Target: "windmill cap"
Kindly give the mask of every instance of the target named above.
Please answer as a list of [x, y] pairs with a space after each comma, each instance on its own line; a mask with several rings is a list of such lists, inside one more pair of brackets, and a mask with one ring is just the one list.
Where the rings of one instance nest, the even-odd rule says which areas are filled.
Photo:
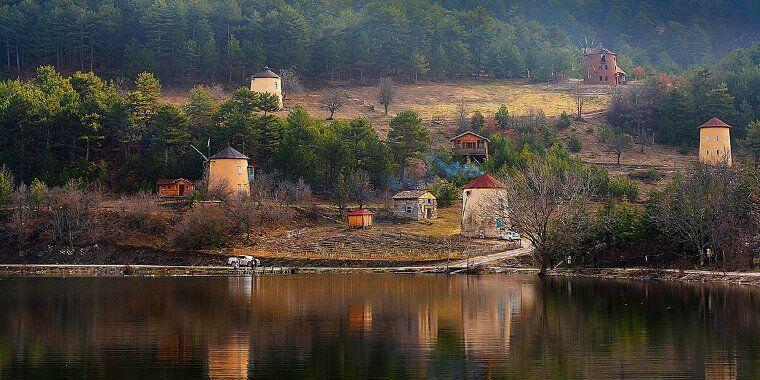
[[211, 159], [248, 159], [248, 157], [231, 147], [228, 147], [209, 158]]
[[732, 127], [721, 120], [715, 117], [713, 117], [708, 121], [700, 126], [699, 128], [720, 127], [726, 128], [730, 128]]
[[261, 68], [261, 70], [252, 77], [254, 78], [280, 78], [280, 76], [274, 73], [269, 67], [265, 66], [265, 67]]
[[462, 188], [466, 189], [501, 188], [506, 188], [502, 183], [486, 173], [476, 179], [467, 184]]

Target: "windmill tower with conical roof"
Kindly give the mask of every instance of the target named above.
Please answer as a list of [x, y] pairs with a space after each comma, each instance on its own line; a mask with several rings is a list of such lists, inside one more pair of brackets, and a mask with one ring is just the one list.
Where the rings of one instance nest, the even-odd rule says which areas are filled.
[[462, 204], [461, 236], [479, 238], [500, 238], [502, 234], [511, 228], [509, 216], [507, 190], [503, 184], [488, 174], [484, 174], [463, 187]]
[[733, 163], [731, 150], [730, 133], [731, 126], [717, 118], [714, 117], [699, 127], [700, 135], [700, 139], [699, 162], [710, 165], [719, 165], [732, 166]]
[[251, 77], [250, 90], [254, 92], [267, 93], [276, 95], [279, 101], [279, 108], [282, 109], [283, 105], [282, 85], [282, 81], [281, 77], [265, 66], [257, 73]]

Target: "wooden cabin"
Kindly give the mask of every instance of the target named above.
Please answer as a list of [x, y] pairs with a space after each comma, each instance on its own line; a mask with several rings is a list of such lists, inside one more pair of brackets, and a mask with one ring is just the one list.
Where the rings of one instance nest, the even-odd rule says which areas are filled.
[[157, 193], [159, 197], [187, 197], [191, 196], [194, 190], [194, 182], [183, 178], [178, 178], [176, 179], [159, 179], [156, 184], [157, 188]]
[[488, 154], [488, 147], [489, 139], [469, 130], [450, 139], [452, 150], [453, 153], [458, 155], [475, 158], [485, 158]]
[[349, 227], [356, 228], [366, 228], [372, 226], [374, 213], [366, 209], [359, 209], [348, 214], [348, 219]]

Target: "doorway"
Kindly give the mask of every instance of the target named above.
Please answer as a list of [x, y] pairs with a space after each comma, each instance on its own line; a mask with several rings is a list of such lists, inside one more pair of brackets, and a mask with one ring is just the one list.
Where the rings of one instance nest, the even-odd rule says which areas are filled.
[[185, 185], [183, 184], [179, 184], [179, 194], [177, 195], [182, 196], [183, 196], [185, 192]]

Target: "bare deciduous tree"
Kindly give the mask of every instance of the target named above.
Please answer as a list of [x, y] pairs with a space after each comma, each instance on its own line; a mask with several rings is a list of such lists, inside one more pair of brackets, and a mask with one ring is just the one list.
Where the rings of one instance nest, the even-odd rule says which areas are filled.
[[292, 68], [287, 69], [282, 69], [279, 71], [279, 75], [282, 81], [282, 90], [283, 96], [298, 93], [303, 91], [303, 87], [300, 78], [299, 74]]
[[385, 78], [380, 81], [378, 91], [378, 99], [381, 105], [383, 105], [386, 116], [387, 115], [389, 106], [391, 105], [395, 98], [396, 90], [394, 82], [389, 78]]
[[609, 149], [613, 151], [616, 154], [617, 162], [619, 166], [622, 153], [629, 148], [633, 142], [633, 138], [627, 134], [620, 128], [616, 127], [604, 128], [600, 133], [600, 137], [603, 142], [608, 145]]
[[335, 90], [325, 90], [322, 94], [319, 103], [320, 108], [331, 112], [327, 120], [332, 120], [336, 111], [343, 107], [344, 103], [345, 94], [339, 91]]
[[551, 263], [565, 252], [580, 243], [584, 235], [583, 231], [585, 212], [591, 193], [588, 177], [581, 166], [564, 167], [551, 159], [540, 158], [530, 161], [526, 167], [504, 182], [507, 188], [509, 201], [510, 219], [514, 227], [521, 231], [534, 246], [534, 260], [540, 269], [538, 274], [543, 275]]

